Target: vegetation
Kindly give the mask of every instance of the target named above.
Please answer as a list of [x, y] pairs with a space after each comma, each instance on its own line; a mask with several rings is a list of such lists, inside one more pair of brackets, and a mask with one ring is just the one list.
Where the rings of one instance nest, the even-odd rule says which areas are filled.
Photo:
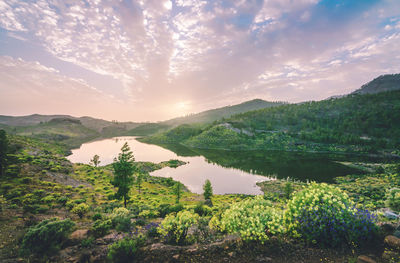
[[3, 176], [5, 172], [6, 164], [7, 160], [8, 142], [7, 138], [6, 133], [4, 130], [0, 130], [0, 176]]
[[[68, 120], [61, 116], [45, 120], [39, 115], [34, 118], [43, 122], [27, 124], [24, 118], [23, 125], [30, 127], [29, 137], [16, 135], [26, 129], [21, 126], [14, 131], [6, 126], [2, 142], [6, 142], [3, 158], [8, 162], [0, 181], [0, 261], [11, 262], [18, 260], [33, 262], [58, 262], [77, 261], [84, 262], [89, 260], [118, 262], [171, 260], [203, 262], [236, 259], [243, 261], [262, 261], [265, 254], [274, 261], [275, 254], [294, 254], [296, 260], [306, 261], [314, 253], [321, 253], [308, 261], [347, 262], [361, 254], [382, 255], [383, 233], [397, 234], [387, 229], [398, 225], [398, 219], [392, 219], [385, 214], [389, 209], [400, 213], [400, 165], [396, 163], [361, 163], [344, 156], [340, 166], [361, 168], [365, 173], [355, 175], [350, 172], [327, 183], [307, 183], [291, 179], [266, 181], [258, 183], [264, 195], [254, 196], [234, 194], [226, 195], [213, 194], [211, 182], [205, 181], [202, 195], [189, 192], [181, 183], [168, 178], [150, 176], [149, 172], [166, 167], [177, 167], [185, 163], [176, 159], [158, 163], [136, 162], [127, 144], [112, 165], [101, 166], [70, 163], [65, 157], [69, 147], [64, 142], [82, 140], [92, 133], [97, 136], [140, 127], [133, 124], [109, 123], [83, 118]], [[228, 152], [187, 149], [178, 145], [171, 146], [183, 156], [201, 155], [226, 167], [239, 167], [247, 171], [260, 167], [246, 166], [247, 159], [260, 152], [243, 153], [242, 149], [271, 149], [356, 152], [398, 155], [398, 90], [383, 93], [352, 95], [343, 98], [295, 105], [283, 105], [240, 114], [213, 123], [177, 126], [169, 131], [150, 137], [206, 148], [223, 148], [242, 150], [238, 152]], [[261, 165], [270, 166], [265, 174], [273, 174], [274, 164], [284, 159], [279, 152], [273, 157], [260, 158]], [[299, 168], [299, 155], [285, 160], [293, 165], [292, 174]], [[54, 143], [56, 138], [69, 132], [68, 138], [60, 139], [61, 143]], [[175, 246], [154, 245], [162, 241]], [[277, 262], [291, 262], [282, 257]], [[46, 130], [45, 136], [37, 135]], [[12, 118], [7, 121], [23, 121]], [[185, 257], [185, 251], [191, 256]]]
[[239, 233], [243, 240], [253, 240], [263, 242], [269, 239], [269, 235], [276, 235], [284, 232], [282, 216], [282, 212], [272, 207], [272, 203], [266, 200], [261, 196], [257, 196], [257, 197], [239, 202], [239, 203], [234, 204], [221, 215], [219, 221], [217, 216], [210, 221], [210, 228], [222, 231], [226, 231], [229, 233]]
[[212, 194], [213, 196], [213, 191], [211, 183], [208, 179], [205, 182], [204, 186], [203, 184], [203, 189], [204, 193], [203, 194], [205, 200], [211, 200]]
[[144, 245], [144, 240], [143, 238], [139, 236], [139, 237], [131, 239], [132, 238], [125, 238], [111, 245], [109, 249], [108, 256], [111, 262], [120, 263], [132, 262], [136, 262], [136, 255], [138, 248], [139, 248]]
[[96, 156], [95, 154], [91, 160], [90, 159], [90, 164], [94, 166], [95, 167], [96, 167], [102, 162], [99, 160], [100, 158], [96, 153]]
[[135, 170], [133, 153], [130, 150], [128, 143], [125, 143], [121, 149], [121, 152], [112, 165], [115, 174], [112, 183], [113, 185], [118, 188], [116, 195], [117, 198], [123, 198], [124, 202], [124, 207], [126, 207], [126, 201], [131, 187], [134, 181], [133, 174]]
[[163, 220], [159, 229], [159, 233], [167, 239], [167, 242], [171, 243], [180, 244], [184, 244], [188, 231], [189, 227], [197, 223], [199, 216], [195, 214], [188, 211], [180, 211], [176, 215], [172, 214], [166, 216], [164, 220]]
[[60, 220], [55, 218], [45, 220], [34, 226], [29, 228], [27, 233], [24, 236], [21, 247], [24, 252], [26, 253], [47, 254], [52, 253], [56, 250], [58, 250], [71, 232], [75, 224], [69, 219], [64, 220]]
[[178, 128], [183, 132], [183, 127], [178, 127], [166, 132], [143, 139], [143, 141], [160, 144], [165, 143], [178, 142], [186, 146], [197, 148], [240, 150], [246, 149], [250, 150], [261, 149], [294, 151], [316, 151], [372, 153], [395, 153], [400, 145], [400, 114], [400, 90], [373, 94], [354, 94], [339, 98], [334, 98], [317, 102], [308, 102], [300, 104], [289, 104], [242, 113], [220, 121], [206, 127], [185, 127], [185, 131], [193, 130], [183, 134], [178, 132]]

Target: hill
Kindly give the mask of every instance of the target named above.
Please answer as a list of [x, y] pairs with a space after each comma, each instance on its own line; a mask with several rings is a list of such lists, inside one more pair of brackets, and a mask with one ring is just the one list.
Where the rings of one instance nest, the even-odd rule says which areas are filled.
[[285, 103], [279, 102], [272, 102], [266, 101], [259, 99], [255, 99], [240, 104], [209, 110], [195, 114], [190, 115], [184, 117], [176, 118], [163, 122], [168, 125], [175, 126], [183, 124], [202, 123], [211, 123], [215, 121], [223, 118], [227, 118], [237, 114], [254, 110], [271, 107], [278, 106]]
[[143, 136], [151, 135], [162, 132], [166, 131], [180, 125], [185, 124], [197, 124], [206, 125], [223, 118], [227, 118], [236, 114], [259, 109], [278, 106], [285, 104], [281, 102], [270, 102], [259, 99], [255, 99], [240, 104], [213, 109], [183, 117], [176, 118], [161, 122], [155, 123], [148, 123], [135, 127], [126, 134], [132, 135]]
[[[143, 139], [147, 142], [160, 144], [165, 143], [177, 142], [190, 147], [198, 148], [240, 150], [253, 150], [258, 149], [267, 150], [346, 152], [368, 153], [387, 152], [398, 152], [400, 145], [400, 90], [389, 91], [370, 94], [358, 93], [351, 94], [347, 96], [315, 102], [307, 102], [299, 104], [290, 104], [241, 113], [215, 123], [206, 127], [186, 126], [179, 126], [172, 130]], [[390, 85], [380, 81], [382, 87]], [[391, 83], [393, 79], [389, 78], [387, 82]]]
[[376, 78], [370, 82], [364, 85], [359, 89], [353, 92], [352, 94], [371, 94], [388, 91], [399, 90], [400, 90], [400, 74], [390, 74], [388, 75], [383, 75]]

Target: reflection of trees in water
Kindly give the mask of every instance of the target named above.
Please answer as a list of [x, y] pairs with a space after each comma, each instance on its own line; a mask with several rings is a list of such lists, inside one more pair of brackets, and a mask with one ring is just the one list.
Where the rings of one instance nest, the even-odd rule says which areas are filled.
[[354, 156], [314, 153], [289, 152], [273, 151], [228, 151], [218, 150], [190, 149], [180, 145], [169, 144], [171, 145], [160, 145], [174, 152], [179, 156], [204, 156], [207, 163], [216, 165], [227, 168], [238, 169], [248, 173], [270, 177], [276, 177], [282, 179], [290, 178], [304, 181], [311, 180], [321, 182], [333, 182], [333, 177], [342, 176], [349, 174], [362, 174], [360, 170], [346, 166], [334, 161], [343, 160], [366, 160], [366, 158]]

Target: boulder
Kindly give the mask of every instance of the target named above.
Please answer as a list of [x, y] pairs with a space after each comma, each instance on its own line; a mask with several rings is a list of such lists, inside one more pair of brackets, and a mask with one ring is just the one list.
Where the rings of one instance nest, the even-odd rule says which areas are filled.
[[384, 240], [384, 243], [391, 248], [395, 249], [400, 251], [400, 238], [395, 237], [397, 236], [390, 235], [388, 236], [386, 236]]

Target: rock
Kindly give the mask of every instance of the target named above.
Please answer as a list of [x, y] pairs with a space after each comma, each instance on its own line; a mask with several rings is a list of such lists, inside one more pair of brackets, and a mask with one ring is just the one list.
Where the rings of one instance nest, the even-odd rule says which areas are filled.
[[360, 255], [359, 257], [358, 255], [357, 262], [358, 263], [376, 263], [376, 261], [369, 257], [365, 255]]
[[228, 255], [231, 257], [233, 257], [234, 252], [233, 254], [233, 252], [229, 252]]
[[400, 238], [398, 238], [392, 235], [388, 235], [390, 236], [386, 236], [384, 240], [384, 243], [390, 247], [397, 250], [400, 250]]
[[71, 232], [70, 239], [75, 242], [80, 241], [81, 241], [86, 238], [88, 237], [88, 231], [90, 230], [86, 229], [81, 229], [77, 230], [72, 233]]
[[389, 219], [392, 219], [393, 220], [398, 218], [400, 216], [395, 213], [391, 211], [385, 211], [384, 216]]
[[173, 258], [177, 260], [178, 258], [179, 260], [179, 256], [181, 255], [177, 254], [172, 256], [174, 257]]

